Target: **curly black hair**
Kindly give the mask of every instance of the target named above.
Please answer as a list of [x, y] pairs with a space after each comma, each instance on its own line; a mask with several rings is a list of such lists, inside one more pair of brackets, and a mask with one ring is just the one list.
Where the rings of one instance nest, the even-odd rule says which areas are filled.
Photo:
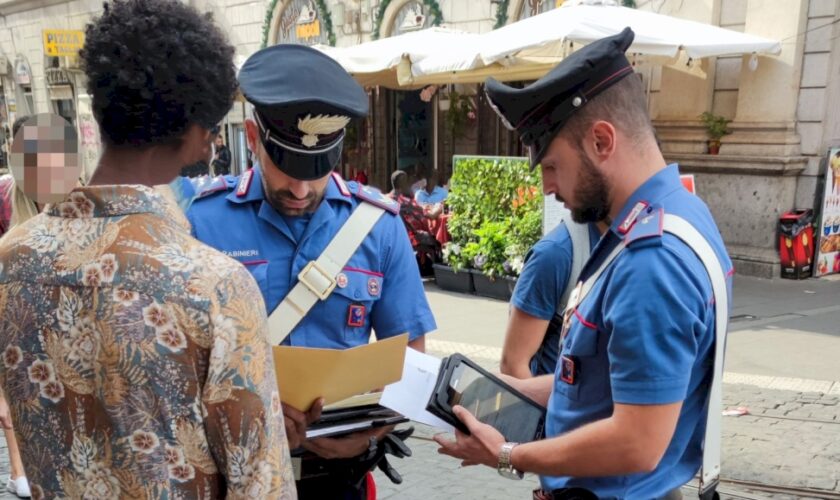
[[233, 59], [234, 49], [223, 32], [214, 24], [210, 15], [203, 15], [193, 8], [175, 0], [115, 0], [105, 4], [103, 14], [86, 27], [85, 45], [79, 55], [88, 80], [87, 89], [92, 98], [93, 113], [99, 125], [104, 142], [109, 145], [141, 148], [159, 144], [177, 144], [190, 125], [196, 124], [208, 130], [217, 125], [230, 110], [237, 87]]

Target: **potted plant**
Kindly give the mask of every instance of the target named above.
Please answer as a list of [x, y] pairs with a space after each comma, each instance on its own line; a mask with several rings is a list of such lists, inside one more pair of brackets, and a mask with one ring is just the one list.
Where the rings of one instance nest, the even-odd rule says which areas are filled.
[[700, 115], [700, 118], [706, 128], [706, 132], [708, 137], [708, 153], [714, 155], [719, 154], [720, 144], [720, 140], [723, 136], [731, 133], [727, 126], [732, 120], [714, 114], [710, 112], [705, 112]]
[[472, 275], [468, 269], [467, 258], [459, 244], [454, 242], [449, 242], [443, 246], [442, 255], [444, 264], [434, 264], [433, 267], [435, 280], [438, 286], [443, 289], [449, 291], [472, 294], [475, 290]]
[[475, 113], [475, 109], [472, 100], [469, 96], [461, 94], [455, 91], [449, 92], [449, 102], [445, 118], [445, 123], [451, 134], [453, 139], [457, 139], [463, 136], [466, 130], [467, 125], [470, 120], [470, 115]]
[[542, 198], [539, 186], [539, 176], [530, 170], [527, 160], [523, 158], [456, 156], [448, 203], [452, 214], [448, 222], [448, 229], [453, 241], [444, 247], [444, 260], [452, 271], [468, 270], [477, 294], [508, 301], [523, 264], [525, 254], [541, 235]]

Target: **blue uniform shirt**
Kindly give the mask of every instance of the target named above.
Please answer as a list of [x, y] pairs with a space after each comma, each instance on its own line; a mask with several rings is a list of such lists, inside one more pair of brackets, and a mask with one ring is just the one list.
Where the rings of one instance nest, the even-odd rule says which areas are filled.
[[[328, 183], [323, 200], [308, 222], [302, 217], [284, 217], [265, 200], [259, 167], [254, 167], [250, 184], [240, 197], [237, 178], [229, 178], [194, 201], [188, 214], [196, 238], [243, 263], [258, 282], [269, 315], [297, 282], [297, 275], [309, 261], [316, 260], [358, 204], [363, 203], [355, 193], [361, 187], [353, 183], [345, 183], [335, 175]], [[436, 325], [427, 301], [417, 265], [404, 225], [398, 215], [386, 211], [351, 258], [339, 277], [337, 286], [327, 300], [317, 302], [284, 343], [299, 346], [329, 348], [348, 348], [368, 343], [372, 328], [380, 339], [409, 332], [411, 341], [435, 329]]]
[[[647, 181], [632, 195], [612, 226], [596, 247], [580, 278], [590, 275], [623, 237], [631, 242], [609, 267], [576, 309], [560, 355], [575, 360], [574, 383], [563, 381], [563, 363], [558, 363], [553, 392], [549, 400], [546, 430], [547, 437], [554, 437], [611, 415], [614, 403], [641, 405], [683, 403], [676, 430], [663, 458], [654, 472], [618, 477], [584, 478], [541, 477], [542, 488], [583, 487], [593, 491], [601, 498], [656, 498], [690, 481], [701, 465], [708, 393], [710, 386], [714, 356], [715, 308], [711, 283], [702, 262], [690, 248], [675, 236], [660, 231], [658, 209], [684, 218], [704, 236], [715, 251], [724, 271], [729, 277], [732, 266], [715, 223], [706, 205], [682, 186], [677, 165], [670, 165]], [[731, 280], [726, 281], [731, 296]]]
[[444, 188], [436, 185], [431, 194], [426, 191], [426, 189], [420, 189], [415, 194], [415, 201], [419, 204], [423, 205], [440, 203], [446, 200], [448, 196], [448, 191]]
[[[525, 264], [518, 280], [510, 303], [521, 311], [540, 319], [551, 321], [565, 305], [559, 303], [569, 282], [573, 259], [573, 246], [567, 226], [562, 222], [533, 246], [526, 256]], [[534, 376], [554, 373], [559, 351], [560, 332], [558, 327], [563, 320], [559, 320], [550, 324], [540, 347], [531, 360], [530, 366], [531, 372]], [[594, 224], [589, 224], [590, 250], [598, 241], [600, 237]]]

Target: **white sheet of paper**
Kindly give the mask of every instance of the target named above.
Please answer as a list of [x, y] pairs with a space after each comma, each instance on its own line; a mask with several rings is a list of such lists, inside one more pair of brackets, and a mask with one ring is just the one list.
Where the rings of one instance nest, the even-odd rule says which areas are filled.
[[436, 383], [441, 362], [438, 358], [407, 348], [403, 374], [401, 381], [386, 386], [380, 401], [381, 405], [398, 412], [412, 420], [432, 426], [448, 432], [454, 432], [454, 427], [428, 412], [426, 406]]

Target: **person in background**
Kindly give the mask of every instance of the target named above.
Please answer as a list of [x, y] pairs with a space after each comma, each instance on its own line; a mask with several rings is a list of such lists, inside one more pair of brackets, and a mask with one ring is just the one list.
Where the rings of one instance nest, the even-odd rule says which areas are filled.
[[[520, 379], [554, 373], [559, 354], [560, 332], [568, 299], [577, 281], [582, 268], [607, 226], [575, 223], [569, 219], [563, 221], [534, 245], [526, 255], [524, 267], [516, 284], [510, 303], [510, 312], [502, 354], [500, 368], [501, 372]], [[574, 255], [579, 250], [583, 255]]]
[[215, 154], [210, 169], [210, 176], [230, 175], [231, 159], [231, 150], [225, 145], [223, 137], [220, 132], [215, 139]]
[[[0, 238], [13, 227], [35, 216], [41, 209], [36, 202], [27, 196], [17, 184], [11, 174], [0, 177]], [[21, 498], [29, 498], [31, 494], [29, 484], [26, 477], [12, 421], [9, 407], [1, 387], [0, 389], [0, 419], [8, 449], [10, 465], [10, 476], [6, 483], [6, 491], [16, 495]], [[12, 129], [12, 137], [9, 143], [10, 147], [22, 126], [30, 117], [23, 116], [15, 120]]]
[[[173, 181], [183, 165], [211, 157], [212, 129], [230, 109], [236, 90], [232, 45], [207, 16], [177, 0], [114, 0], [85, 30], [85, 45], [79, 55], [104, 149], [89, 184], [63, 196], [52, 191], [56, 182], [76, 181], [77, 154], [50, 149], [48, 169], [25, 171], [24, 190], [29, 194], [29, 174], [39, 203], [49, 203], [43, 213], [14, 228], [0, 240], [0, 381], [15, 415], [17, 437], [27, 444], [21, 452], [35, 498], [295, 498], [294, 483], [264, 313], [255, 281], [238, 263], [191, 238], [184, 220], [172, 219], [170, 205], [153, 188]], [[55, 131], [39, 122], [12, 151], [31, 161], [30, 153], [44, 137], [55, 148]]]
[[410, 186], [412, 197], [420, 190], [425, 188], [427, 183], [427, 177], [425, 165], [423, 163], [419, 163], [414, 166], [408, 169], [409, 173], [413, 176], [413, 182], [411, 182]]
[[440, 186], [439, 187], [440, 173], [436, 170], [432, 170], [427, 177], [427, 181], [426, 186], [415, 193], [415, 201], [422, 206], [442, 204], [448, 196], [448, 190]]

